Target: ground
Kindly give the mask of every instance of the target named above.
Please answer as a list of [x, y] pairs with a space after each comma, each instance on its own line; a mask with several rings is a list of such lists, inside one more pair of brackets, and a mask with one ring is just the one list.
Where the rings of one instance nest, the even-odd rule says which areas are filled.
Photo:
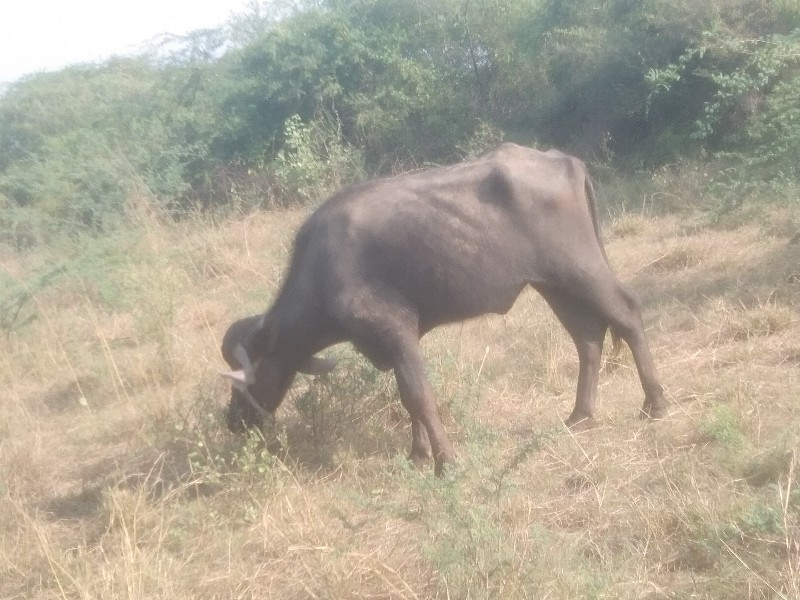
[[596, 423], [575, 432], [563, 427], [573, 401], [578, 359], [567, 336], [536, 293], [524, 293], [511, 312], [437, 330], [423, 340], [430, 374], [460, 461], [443, 481], [406, 463], [411, 434], [390, 375], [378, 373], [347, 346], [331, 349], [341, 365], [325, 379], [299, 378], [277, 417], [282, 451], [271, 456], [258, 439], [232, 436], [220, 417], [229, 392], [217, 372], [225, 367], [217, 348], [230, 321], [266, 308], [280, 281], [293, 234], [307, 211], [291, 210], [171, 224], [147, 213], [126, 234], [23, 254], [0, 250], [0, 266], [8, 282], [0, 325], [0, 597], [5, 598], [800, 598], [800, 494], [796, 484], [800, 420], [800, 249], [797, 211], [775, 207], [712, 223], [697, 214], [616, 214], [604, 224], [608, 254], [616, 272], [643, 300], [646, 328], [669, 401], [668, 417], [655, 423], [636, 418], [643, 398], [628, 351], [608, 356], [602, 371]]

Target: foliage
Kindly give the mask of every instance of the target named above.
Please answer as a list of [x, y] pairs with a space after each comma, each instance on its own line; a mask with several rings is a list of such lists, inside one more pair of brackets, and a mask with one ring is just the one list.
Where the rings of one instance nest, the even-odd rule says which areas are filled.
[[740, 444], [743, 435], [741, 429], [741, 425], [738, 417], [732, 409], [726, 405], [720, 405], [714, 408], [713, 415], [707, 420], [700, 424], [700, 430], [707, 439], [715, 441], [727, 447], [734, 447]]
[[99, 231], [125, 211], [129, 196], [142, 187], [168, 206], [185, 193], [203, 169], [196, 161], [203, 155], [204, 137], [202, 132], [208, 123], [197, 79], [202, 77], [189, 68], [156, 69], [145, 60], [122, 60], [99, 67], [75, 67], [56, 73], [39, 75], [14, 85], [0, 103], [0, 191], [16, 206], [33, 208], [65, 229], [86, 228]]
[[276, 177], [288, 198], [292, 198], [304, 203], [314, 201], [346, 184], [363, 178], [363, 160], [359, 151], [348, 144], [342, 139], [341, 126], [338, 121], [334, 124], [325, 119], [317, 119], [309, 124], [304, 124], [298, 115], [294, 115], [287, 120], [285, 134], [286, 141], [284, 147], [276, 156], [274, 163]]
[[107, 231], [124, 219], [132, 196], [147, 195], [177, 218], [198, 207], [246, 207], [315, 201], [335, 188], [368, 175], [381, 174], [473, 156], [502, 138], [562, 147], [594, 163], [654, 167], [689, 160], [711, 161], [713, 195], [724, 210], [749, 197], [794, 196], [798, 185], [800, 8], [790, 0], [613, 0], [599, 4], [585, 0], [275, 0], [253, 3], [222, 28], [196, 31], [184, 37], [166, 36], [141, 56], [35, 75], [13, 83], [0, 97], [0, 191], [5, 215], [0, 219], [0, 238], [20, 251], [63, 231]]
[[701, 39], [687, 50], [672, 64], [662, 70], [651, 69], [648, 76], [654, 95], [671, 95], [676, 88], [710, 84], [711, 93], [705, 96], [702, 113], [698, 114], [688, 137], [706, 144], [719, 166], [710, 186], [725, 210], [737, 206], [749, 197], [784, 190], [795, 191], [800, 181], [800, 173], [797, 169], [800, 133], [800, 12], [794, 15], [793, 23], [797, 28], [785, 33], [780, 31], [753, 38], [739, 36], [718, 28], [703, 32]]

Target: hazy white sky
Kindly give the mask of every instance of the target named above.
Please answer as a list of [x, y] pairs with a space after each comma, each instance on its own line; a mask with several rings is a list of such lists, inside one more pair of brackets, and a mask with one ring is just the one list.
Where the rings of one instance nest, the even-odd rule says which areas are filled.
[[0, 82], [11, 82], [26, 74], [44, 70], [55, 70], [74, 63], [102, 61], [113, 55], [133, 53], [143, 43], [162, 33], [183, 34], [193, 30], [221, 25], [234, 13], [242, 13], [249, 0], [3, 0], [0, 10]]

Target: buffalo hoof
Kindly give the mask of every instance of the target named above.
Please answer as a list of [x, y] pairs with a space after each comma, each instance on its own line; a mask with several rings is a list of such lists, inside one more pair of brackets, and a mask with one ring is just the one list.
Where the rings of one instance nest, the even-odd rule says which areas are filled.
[[267, 439], [265, 446], [268, 453], [274, 456], [278, 456], [284, 454], [286, 450], [280, 440], [275, 437], [271, 439]]
[[446, 476], [452, 469], [455, 464], [455, 458], [452, 456], [439, 456], [435, 461], [434, 473], [437, 477], [442, 478]]
[[662, 420], [666, 415], [666, 407], [663, 401], [655, 402], [647, 402], [646, 400], [639, 413], [639, 418], [641, 419]]
[[639, 412], [638, 416], [642, 420], [662, 420], [666, 416], [663, 408], [654, 409], [654, 408], [643, 408]]
[[424, 453], [415, 452], [411, 452], [408, 457], [408, 459], [417, 470], [421, 470], [428, 464], [432, 457], [432, 455], [430, 452]]
[[594, 422], [594, 418], [590, 415], [576, 414], [573, 412], [565, 422], [565, 425], [571, 430], [575, 431], [587, 429], [593, 426]]

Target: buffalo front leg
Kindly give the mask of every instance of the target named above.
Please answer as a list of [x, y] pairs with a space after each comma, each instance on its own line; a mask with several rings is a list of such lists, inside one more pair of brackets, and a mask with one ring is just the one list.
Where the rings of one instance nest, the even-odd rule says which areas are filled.
[[452, 445], [440, 419], [432, 388], [425, 373], [424, 363], [416, 340], [398, 343], [393, 362], [395, 375], [402, 403], [410, 415], [412, 427], [412, 440], [411, 459], [417, 465], [432, 454], [435, 462], [435, 474], [442, 475], [446, 464], [454, 462], [455, 455]]
[[409, 460], [418, 468], [422, 468], [432, 457], [432, 450], [426, 427], [423, 424], [418, 418], [411, 417], [412, 441], [411, 450], [409, 456]]
[[579, 371], [575, 405], [565, 424], [570, 427], [593, 418], [594, 414], [604, 340], [608, 324], [594, 309], [566, 294], [546, 291], [543, 295], [575, 343], [579, 359]]

